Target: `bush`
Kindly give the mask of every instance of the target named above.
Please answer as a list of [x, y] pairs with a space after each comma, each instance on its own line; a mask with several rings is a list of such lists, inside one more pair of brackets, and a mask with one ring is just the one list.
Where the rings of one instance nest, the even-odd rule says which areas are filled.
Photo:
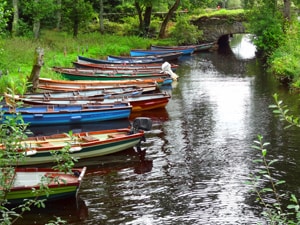
[[175, 25], [171, 30], [170, 37], [174, 39], [175, 39], [178, 44], [179, 45], [192, 44], [196, 44], [203, 34], [203, 32], [199, 30], [196, 26], [191, 24], [188, 17], [183, 15], [178, 15], [176, 24]]

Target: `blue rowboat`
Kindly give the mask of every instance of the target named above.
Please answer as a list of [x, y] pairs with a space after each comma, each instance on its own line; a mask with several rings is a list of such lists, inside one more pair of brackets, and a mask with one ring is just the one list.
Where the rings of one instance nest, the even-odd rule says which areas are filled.
[[190, 55], [194, 53], [195, 48], [191, 47], [193, 48], [187, 48], [169, 49], [134, 49], [130, 50], [130, 55], [133, 56], [141, 56], [154, 55], [170, 53], [177, 53], [179, 52], [183, 54], [181, 55]]
[[114, 60], [96, 59], [82, 56], [78, 56], [78, 61], [82, 62], [86, 62], [98, 64], [117, 64], [121, 65], [126, 64], [147, 64], [158, 63], [162, 63], [165, 61], [161, 58], [147, 59], [140, 59], [134, 60], [136, 59], [120, 60]]
[[175, 51], [179, 49], [185, 49], [194, 48], [194, 52], [205, 51], [210, 49], [216, 44], [213, 42], [209, 42], [211, 43], [206, 43], [193, 45], [177, 46], [162, 46], [152, 45], [151, 48], [153, 50], [175, 50]]
[[117, 56], [109, 55], [107, 58], [107, 60], [117, 60], [140, 59], [151, 59], [160, 58], [164, 60], [165, 61], [171, 61], [178, 60], [179, 57], [183, 55], [181, 52], [170, 52], [172, 53], [160, 54], [155, 55], [141, 56]]
[[132, 110], [132, 106], [127, 102], [117, 102], [113, 104], [82, 105], [43, 105], [16, 107], [6, 106], [8, 105], [2, 106], [3, 118], [2, 116], [1, 122], [2, 122], [10, 117], [15, 117], [17, 113], [20, 113], [22, 117], [24, 122], [30, 125], [43, 125], [66, 124], [73, 124], [91, 122], [106, 121], [110, 120], [123, 119], [129, 118]]

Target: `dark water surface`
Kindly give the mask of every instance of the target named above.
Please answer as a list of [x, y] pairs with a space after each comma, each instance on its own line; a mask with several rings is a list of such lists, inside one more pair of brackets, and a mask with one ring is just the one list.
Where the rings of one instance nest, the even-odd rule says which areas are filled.
[[153, 120], [153, 129], [147, 133], [146, 152], [139, 155], [132, 149], [123, 153], [96, 159], [93, 163], [98, 166], [90, 166], [81, 186], [78, 203], [64, 201], [44, 211], [38, 211], [22, 224], [35, 224], [39, 224], [54, 214], [68, 220], [68, 224], [143, 225], [228, 225], [265, 223], [260, 217], [258, 205], [254, 203], [255, 197], [249, 193], [250, 188], [245, 182], [255, 167], [252, 160], [257, 158], [257, 152], [250, 147], [258, 134], [262, 134], [267, 142], [271, 143], [268, 157], [280, 159], [275, 166], [275, 176], [288, 181], [283, 190], [298, 194], [299, 179], [299, 130], [295, 129], [283, 130], [283, 124], [272, 113], [268, 106], [273, 103], [272, 94], [277, 92], [287, 105], [293, 104], [292, 110], [298, 110], [298, 96], [291, 95], [270, 76], [266, 73], [254, 55], [254, 49], [246, 36], [232, 39], [231, 49], [208, 53], [200, 53], [183, 59], [179, 62], [181, 66], [176, 72], [180, 77], [171, 90], [165, 90], [173, 95], [166, 108], [155, 112], [133, 115], [133, 116], [150, 116]]

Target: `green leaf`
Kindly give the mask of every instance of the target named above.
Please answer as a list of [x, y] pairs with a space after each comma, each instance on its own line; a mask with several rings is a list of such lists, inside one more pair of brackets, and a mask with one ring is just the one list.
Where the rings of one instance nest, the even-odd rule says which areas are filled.
[[277, 185], [278, 185], [286, 183], [284, 180], [279, 180], [281, 181], [278, 181], [274, 184]]
[[271, 161], [268, 163], [268, 166], [272, 165], [274, 163], [280, 161], [277, 159], [275, 159]]
[[267, 154], [267, 149], [262, 149], [262, 154], [264, 158]]
[[273, 192], [273, 189], [269, 188], [264, 188], [260, 191], [264, 193], [265, 192]]

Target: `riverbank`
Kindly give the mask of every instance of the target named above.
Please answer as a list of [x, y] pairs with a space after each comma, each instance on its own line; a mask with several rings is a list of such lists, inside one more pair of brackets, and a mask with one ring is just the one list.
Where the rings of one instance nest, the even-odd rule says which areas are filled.
[[[27, 78], [30, 74], [33, 66], [33, 61], [35, 49], [39, 47], [44, 49], [44, 65], [41, 71], [41, 77], [57, 79], [63, 79], [60, 75], [50, 69], [55, 66], [68, 67], [73, 67], [72, 62], [76, 60], [78, 55], [82, 55], [95, 58], [106, 58], [107, 55], [128, 55], [131, 48], [137, 48], [146, 49], [152, 44], [174, 45], [170, 39], [159, 40], [130, 36], [104, 35], [97, 33], [82, 34], [75, 39], [63, 32], [49, 31], [44, 31], [38, 41], [23, 37], [10, 39], [3, 39], [3, 52], [0, 53], [1, 59], [0, 66], [2, 75], [0, 79], [0, 93], [6, 92], [8, 86], [15, 94], [21, 94], [26, 92], [28, 87]], [[290, 86], [293, 90], [300, 90], [300, 72], [299, 55], [298, 50], [300, 46], [299, 39], [299, 25], [297, 24], [287, 32], [283, 42], [281, 44], [268, 59], [268, 68], [280, 82]]]
[[[3, 52], [1, 57], [0, 68], [2, 68], [2, 75], [0, 79], [0, 93], [7, 91], [7, 87], [11, 88], [16, 94], [21, 94], [26, 92], [28, 86], [27, 82], [27, 78], [30, 74], [32, 69], [35, 49], [39, 47], [44, 50], [44, 64], [42, 68], [40, 76], [56, 79], [63, 79], [61, 77], [50, 69], [55, 66], [68, 67], [73, 67], [72, 62], [76, 60], [78, 55], [82, 55], [95, 58], [106, 58], [107, 55], [128, 55], [131, 48], [137, 48], [146, 49], [152, 44], [157, 44], [158, 41], [152, 39], [142, 38], [134, 36], [127, 36], [103, 35], [96, 33], [84, 34], [75, 39], [63, 32], [45, 31], [37, 42], [31, 39], [23, 38], [3, 39]], [[165, 44], [170, 43], [170, 40], [164, 40]], [[158, 43], [162, 44], [162, 40]]]

